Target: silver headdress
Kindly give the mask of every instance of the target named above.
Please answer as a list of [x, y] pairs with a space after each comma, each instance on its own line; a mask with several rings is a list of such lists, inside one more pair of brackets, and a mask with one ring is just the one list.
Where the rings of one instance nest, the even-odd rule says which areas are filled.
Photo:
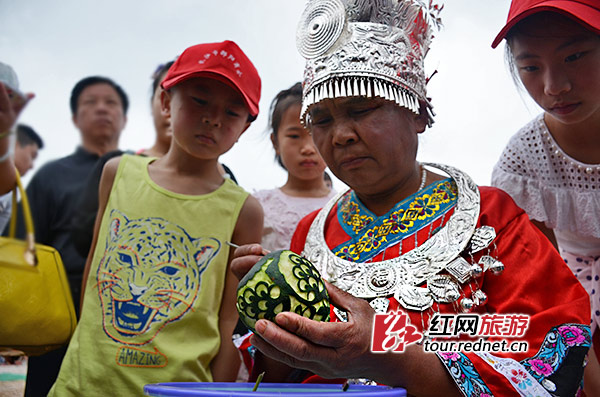
[[426, 80], [424, 68], [424, 59], [433, 36], [433, 27], [439, 27], [441, 23], [438, 15], [442, 8], [430, 0], [310, 0], [297, 28], [297, 46], [300, 53], [307, 60], [304, 74], [301, 119], [305, 121], [308, 108], [326, 98], [354, 96], [379, 97], [392, 101], [419, 114], [423, 103], [426, 107], [430, 125], [433, 114], [431, 105], [426, 95]]

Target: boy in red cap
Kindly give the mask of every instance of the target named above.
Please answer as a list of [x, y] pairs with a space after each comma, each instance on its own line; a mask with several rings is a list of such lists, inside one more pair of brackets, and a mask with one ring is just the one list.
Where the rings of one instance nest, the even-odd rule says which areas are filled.
[[600, 395], [600, 366], [597, 359], [600, 342], [598, 327], [600, 319], [600, 225], [597, 220], [600, 209], [600, 0], [512, 0], [507, 22], [491, 45], [495, 47], [505, 38], [507, 42], [507, 56], [515, 74], [543, 112], [511, 138], [493, 172], [492, 184], [507, 191], [532, 220], [554, 243], [564, 259], [590, 296], [591, 306], [593, 345], [585, 372], [584, 389], [587, 395]]
[[230, 241], [240, 244], [260, 241], [263, 221], [262, 209], [254, 198], [220, 173], [218, 167], [219, 156], [228, 151], [257, 116], [261, 85], [259, 75], [249, 59], [234, 42], [195, 45], [185, 50], [170, 69], [163, 82], [162, 111], [171, 121], [173, 136], [169, 151], [160, 159], [128, 155], [110, 160], [105, 166], [100, 184], [100, 204], [92, 246], [86, 267], [81, 320], [72, 339], [58, 378], [50, 393], [57, 396], [104, 395], [140, 395], [145, 384], [172, 381], [234, 381], [240, 361], [231, 338], [237, 319], [235, 304], [237, 281], [230, 271]]

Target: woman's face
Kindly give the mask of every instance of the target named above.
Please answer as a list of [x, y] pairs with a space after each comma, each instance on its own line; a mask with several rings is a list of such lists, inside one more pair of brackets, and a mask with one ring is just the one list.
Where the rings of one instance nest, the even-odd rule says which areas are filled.
[[570, 19], [555, 13], [541, 13], [527, 19], [519, 25], [516, 33], [511, 38], [510, 44], [517, 70], [523, 84], [533, 99], [556, 121], [563, 124], [571, 125], [593, 120], [600, 121], [600, 37], [592, 33]]
[[408, 179], [414, 174], [418, 142], [418, 133], [423, 132], [426, 125], [424, 118], [416, 115], [407, 109], [398, 106], [394, 103], [380, 98], [349, 97], [323, 100], [309, 109], [310, 125], [313, 138], [318, 149], [331, 171], [359, 194], [366, 194], [370, 195], [394, 191], [403, 188]]
[[282, 116], [280, 124], [277, 133], [277, 140], [272, 138], [273, 144], [277, 154], [290, 175], [301, 180], [305, 180], [322, 179], [326, 165], [319, 153], [308, 130], [306, 130], [300, 121], [300, 110], [301, 106], [299, 103], [292, 105], [286, 109]]

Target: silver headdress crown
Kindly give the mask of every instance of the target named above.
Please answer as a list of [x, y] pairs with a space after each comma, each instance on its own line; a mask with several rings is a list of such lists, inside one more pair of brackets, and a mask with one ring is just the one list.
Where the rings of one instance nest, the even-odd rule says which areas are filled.
[[301, 119], [306, 122], [306, 112], [310, 106], [328, 98], [355, 96], [382, 97], [419, 114], [423, 103], [428, 111], [429, 125], [433, 122], [432, 107], [426, 95], [426, 80], [424, 68], [424, 59], [433, 36], [433, 28], [441, 25], [439, 13], [443, 7], [433, 4], [433, 0], [310, 0], [297, 28], [297, 46], [300, 53], [307, 60], [304, 74]]

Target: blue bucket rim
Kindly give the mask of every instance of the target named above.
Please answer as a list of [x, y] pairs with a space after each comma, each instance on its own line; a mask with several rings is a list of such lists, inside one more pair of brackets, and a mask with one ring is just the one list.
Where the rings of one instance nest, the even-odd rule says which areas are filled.
[[[262, 383], [256, 392], [251, 391], [255, 383], [229, 382], [167, 382], [144, 385], [144, 393], [149, 397], [184, 397], [195, 396], [218, 397], [270, 397], [283, 395], [291, 397], [317, 396], [320, 391], [327, 395], [341, 392], [342, 384], [320, 384], [310, 383], [306, 384], [294, 383]], [[351, 384], [347, 391], [351, 397], [369, 397], [373, 396], [384, 397], [406, 397], [405, 389], [379, 385], [359, 385]], [[268, 389], [284, 389], [286, 388], [295, 389], [307, 388], [312, 392], [290, 391], [276, 391]], [[247, 390], [224, 390], [239, 387]]]

